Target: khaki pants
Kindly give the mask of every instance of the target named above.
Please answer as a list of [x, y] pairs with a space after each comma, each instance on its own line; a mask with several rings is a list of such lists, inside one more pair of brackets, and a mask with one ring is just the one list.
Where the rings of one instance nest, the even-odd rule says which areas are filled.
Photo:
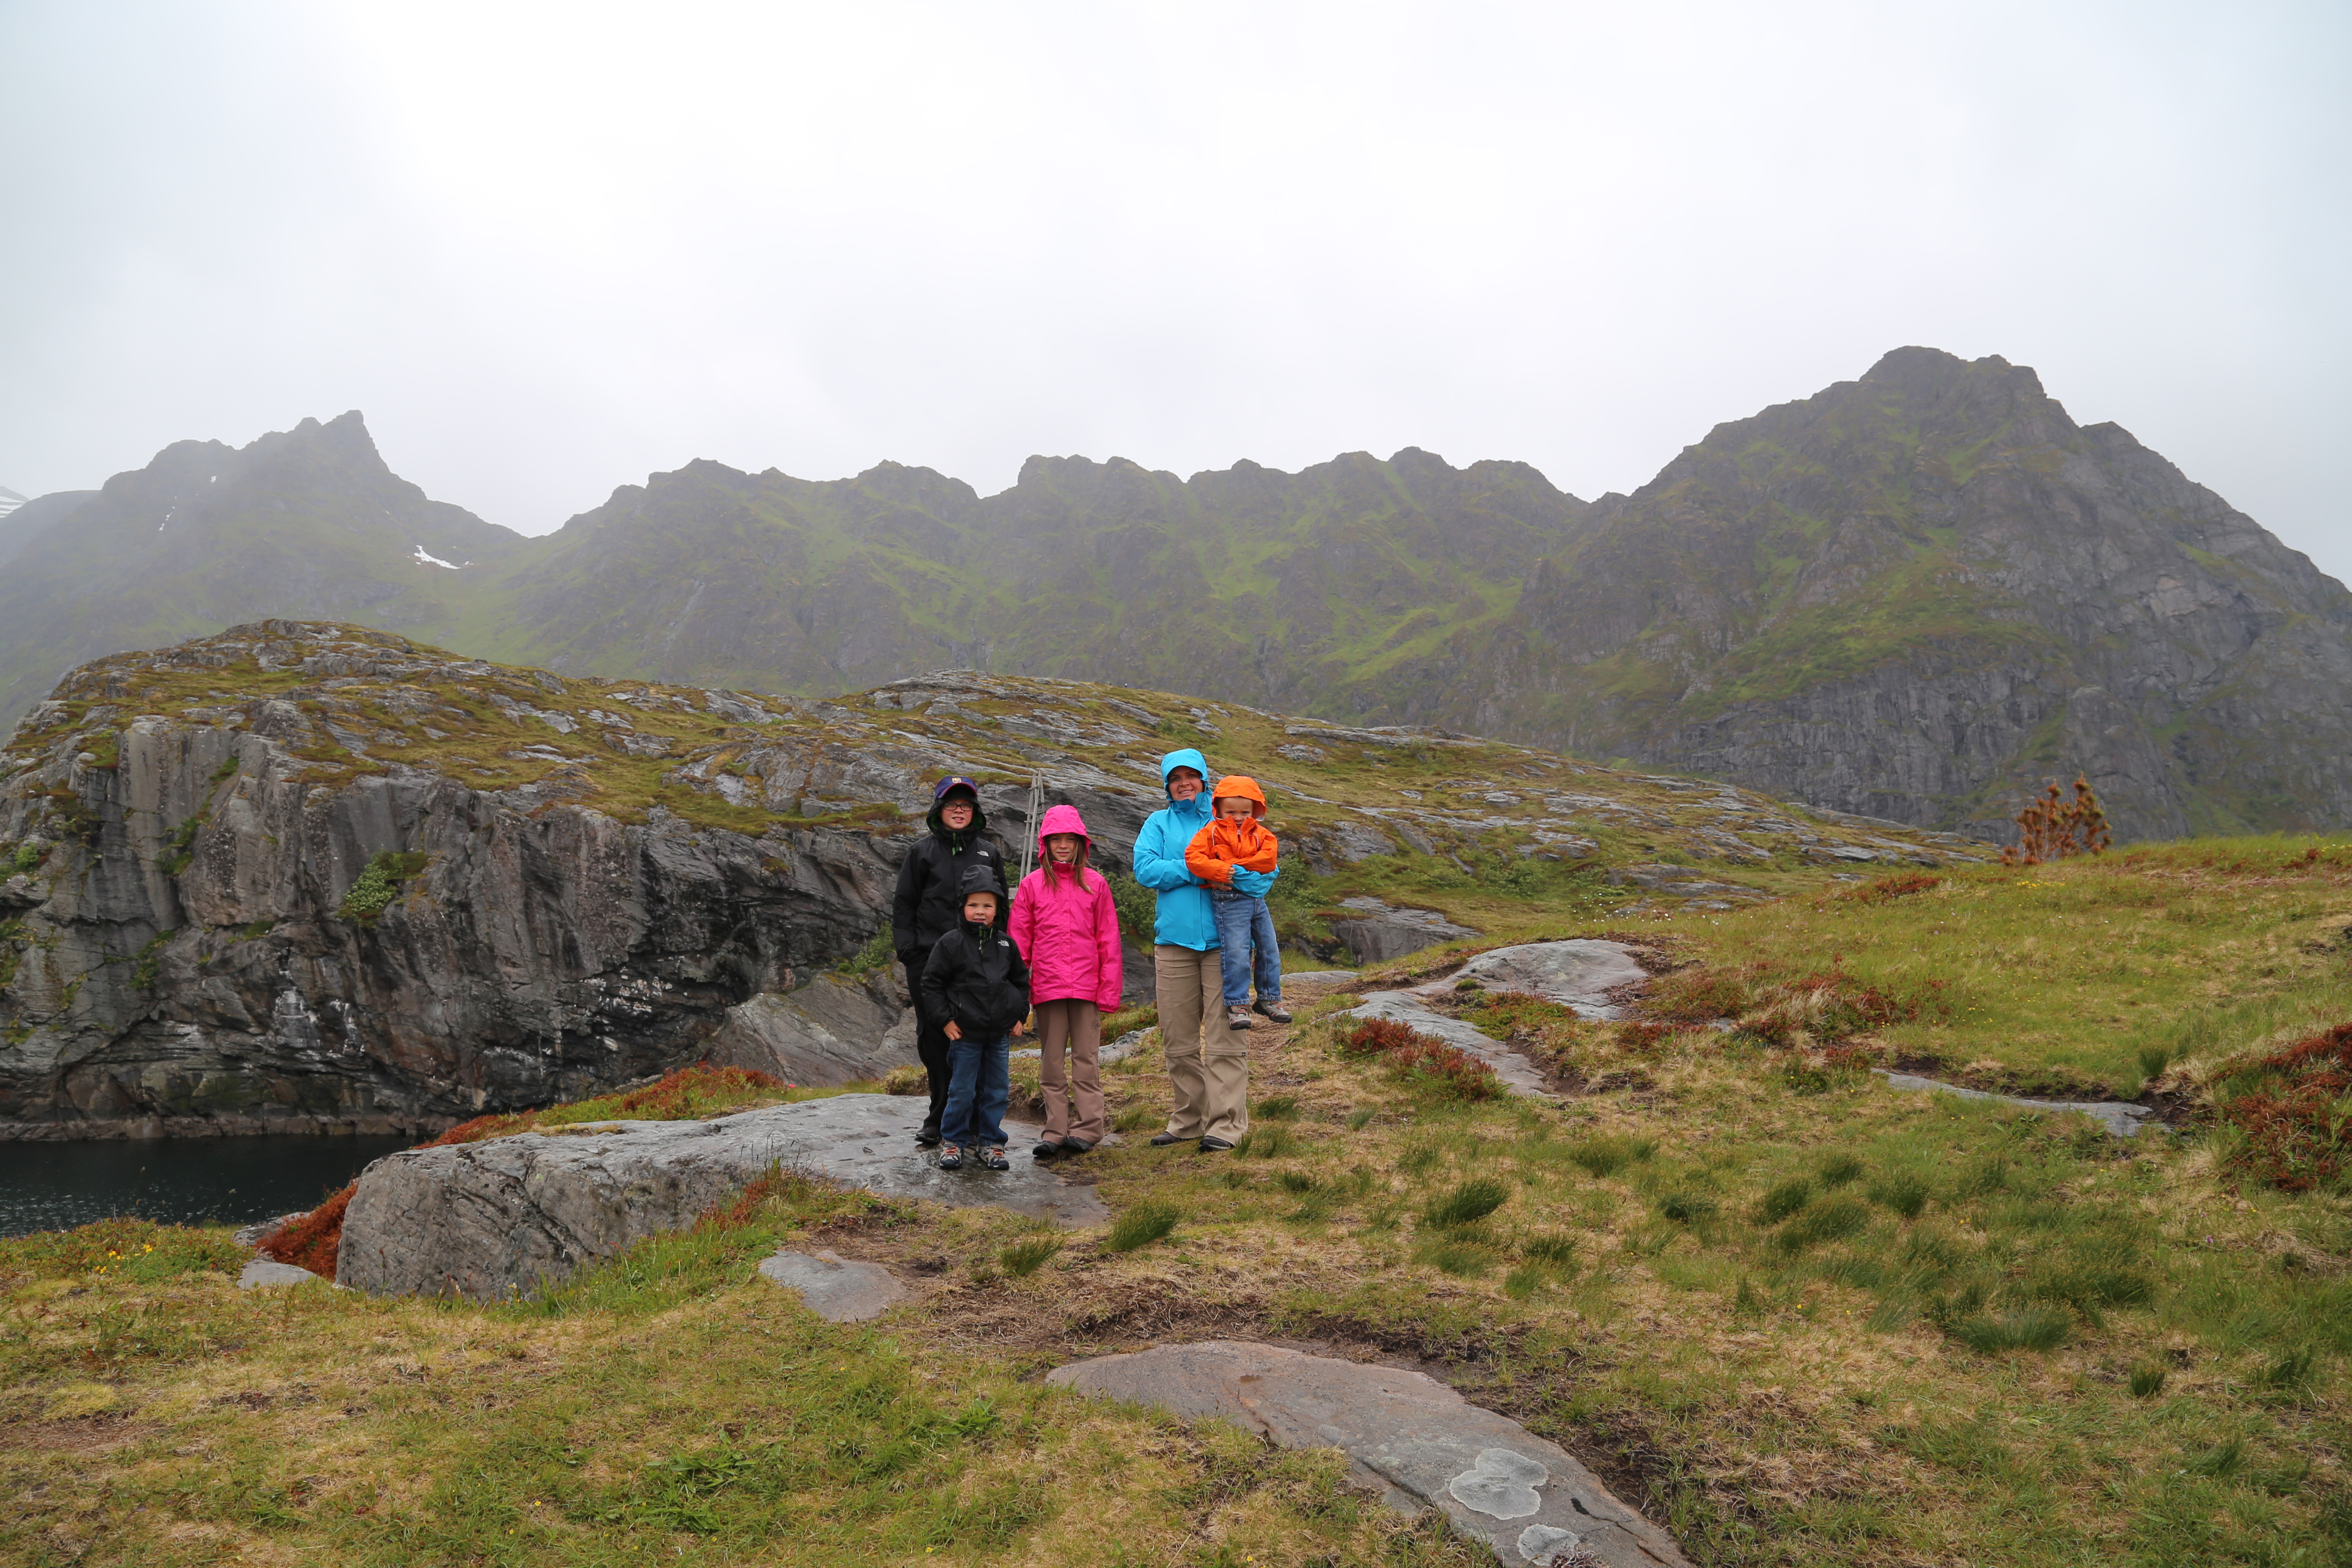
[[1209, 1136], [1236, 1142], [1248, 1131], [1247, 1091], [1248, 1054], [1244, 1039], [1227, 1027], [1224, 1019], [1221, 965], [1217, 950], [1199, 951], [1162, 944], [1154, 949], [1158, 1016], [1175, 1102], [1166, 1131], [1182, 1140]]
[[[1092, 1145], [1100, 1143], [1107, 1131], [1098, 1067], [1100, 1013], [1095, 1002], [1067, 997], [1034, 1004], [1041, 1059], [1041, 1085], [1045, 1103], [1046, 1124], [1041, 1142], [1054, 1144], [1071, 1138]], [[1070, 1100], [1076, 1100], [1076, 1121], [1072, 1121]], [[1069, 1065], [1066, 1085], [1065, 1052]]]

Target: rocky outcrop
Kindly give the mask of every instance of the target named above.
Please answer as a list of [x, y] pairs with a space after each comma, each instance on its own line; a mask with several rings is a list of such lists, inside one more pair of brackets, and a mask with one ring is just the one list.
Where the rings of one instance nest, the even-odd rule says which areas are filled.
[[1433, 910], [1394, 907], [1377, 898], [1360, 896], [1343, 899], [1326, 922], [1336, 941], [1344, 947], [1360, 965], [1381, 963], [1447, 942], [1473, 938], [1480, 934], [1476, 930], [1454, 922]]
[[891, 965], [854, 975], [823, 973], [790, 993], [765, 992], [729, 1010], [703, 1049], [704, 1058], [714, 1064], [764, 1071], [800, 1087], [830, 1087], [878, 1078], [895, 1067], [916, 1064], [916, 1023], [900, 970]]
[[1440, 978], [1411, 988], [1370, 992], [1342, 1017], [1391, 1021], [1444, 1042], [1486, 1065], [1511, 1093], [1539, 1099], [1555, 1099], [1543, 1068], [1511, 1046], [1492, 1038], [1473, 1024], [1439, 1010], [1463, 992], [1523, 994], [1561, 1004], [1586, 1019], [1612, 1022], [1621, 1016], [1620, 998], [1647, 979], [1633, 950], [1622, 943], [1596, 939], [1575, 939], [1491, 949]]
[[[0, 841], [23, 868], [0, 887], [0, 1136], [350, 1129], [423, 1132], [478, 1113], [577, 1098], [691, 1060], [730, 1009], [766, 991], [788, 991], [869, 937], [884, 918], [903, 839], [869, 831], [774, 825], [758, 837], [703, 825], [656, 805], [628, 822], [598, 807], [584, 766], [538, 758], [510, 788], [478, 789], [440, 772], [368, 758], [385, 744], [326, 706], [363, 680], [414, 697], [425, 721], [509, 696], [506, 672], [340, 631], [278, 625], [93, 669], [26, 722], [0, 795]], [[278, 670], [279, 695], [145, 711], [148, 685], [237, 680], [213, 667], [259, 661]], [[382, 907], [353, 908], [354, 890], [374, 867]]]
[[927, 1109], [919, 1098], [856, 1093], [751, 1110], [707, 1121], [626, 1121], [593, 1123], [390, 1155], [364, 1172], [346, 1212], [337, 1263], [337, 1283], [378, 1294], [454, 1294], [484, 1300], [509, 1299], [565, 1278], [584, 1263], [619, 1252], [648, 1236], [682, 1227], [777, 1166], [876, 1192], [962, 1205], [995, 1205], [1067, 1226], [1101, 1223], [1109, 1214], [1094, 1192], [1026, 1159], [1004, 1172], [942, 1172], [912, 1142]]

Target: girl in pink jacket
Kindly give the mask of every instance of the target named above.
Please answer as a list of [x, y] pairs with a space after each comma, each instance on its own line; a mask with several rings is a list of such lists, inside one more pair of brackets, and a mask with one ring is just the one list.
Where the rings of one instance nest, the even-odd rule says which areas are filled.
[[1040, 866], [1019, 883], [1011, 910], [1010, 933], [1030, 969], [1047, 1124], [1034, 1154], [1040, 1162], [1092, 1150], [1107, 1131], [1098, 1066], [1101, 1015], [1118, 1008], [1123, 987], [1122, 951], [1115, 903], [1106, 878], [1087, 867], [1091, 839], [1076, 808], [1058, 804], [1045, 813], [1039, 829]]

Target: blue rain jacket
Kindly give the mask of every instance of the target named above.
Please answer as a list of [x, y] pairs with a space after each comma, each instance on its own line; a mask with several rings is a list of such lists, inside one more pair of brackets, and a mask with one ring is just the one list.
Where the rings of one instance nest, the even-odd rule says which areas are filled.
[[1214, 950], [1221, 946], [1207, 888], [1187, 869], [1184, 854], [1193, 837], [1212, 820], [1212, 804], [1206, 785], [1213, 782], [1202, 752], [1188, 748], [1168, 752], [1160, 762], [1164, 783], [1175, 767], [1189, 766], [1202, 773], [1205, 788], [1191, 802], [1178, 803], [1170, 795], [1170, 805], [1148, 817], [1136, 838], [1132, 865], [1137, 881], [1156, 893], [1155, 942], [1199, 951]]

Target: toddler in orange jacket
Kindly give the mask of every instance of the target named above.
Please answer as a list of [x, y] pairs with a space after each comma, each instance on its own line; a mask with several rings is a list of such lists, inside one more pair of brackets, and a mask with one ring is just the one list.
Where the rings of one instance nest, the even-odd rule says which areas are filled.
[[1237, 775], [1222, 779], [1213, 789], [1212, 821], [1192, 837], [1185, 853], [1186, 868], [1208, 887], [1219, 938], [1220, 965], [1229, 1027], [1244, 1030], [1251, 1026], [1251, 981], [1257, 984], [1255, 1011], [1279, 1024], [1292, 1021], [1281, 1005], [1281, 969], [1277, 939], [1265, 896], [1278, 876], [1278, 841], [1263, 821], [1267, 807], [1264, 793], [1253, 779]]

